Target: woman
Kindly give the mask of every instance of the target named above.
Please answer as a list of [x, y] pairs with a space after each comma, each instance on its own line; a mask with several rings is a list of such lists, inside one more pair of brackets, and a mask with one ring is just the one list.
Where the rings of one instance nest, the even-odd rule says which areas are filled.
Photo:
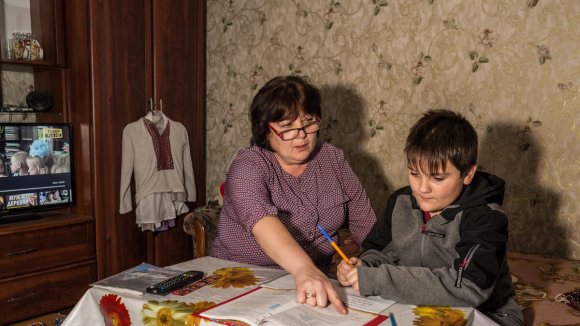
[[375, 222], [376, 218], [365, 191], [345, 159], [342, 151], [331, 145], [317, 141], [321, 120], [320, 91], [304, 79], [296, 76], [286, 76], [273, 78], [261, 88], [253, 99], [249, 112], [252, 126], [252, 145], [239, 151], [226, 176], [224, 201], [218, 227], [218, 234], [209, 254], [216, 257], [251, 264], [285, 269], [294, 277], [297, 288], [297, 301], [314, 306], [326, 306], [329, 301], [343, 314], [346, 310], [324, 272], [328, 271], [334, 251], [330, 244], [318, 230], [317, 225], [321, 225], [336, 241], [339, 228], [348, 223], [355, 240], [360, 244]]

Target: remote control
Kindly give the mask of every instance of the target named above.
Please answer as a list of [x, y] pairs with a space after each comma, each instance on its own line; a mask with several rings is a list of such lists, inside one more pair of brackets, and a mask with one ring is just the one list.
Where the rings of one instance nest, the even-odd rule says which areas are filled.
[[159, 295], [165, 295], [175, 290], [186, 286], [190, 284], [203, 278], [204, 277], [204, 273], [200, 271], [188, 271], [179, 274], [173, 277], [169, 278], [154, 285], [148, 287], [145, 292]]

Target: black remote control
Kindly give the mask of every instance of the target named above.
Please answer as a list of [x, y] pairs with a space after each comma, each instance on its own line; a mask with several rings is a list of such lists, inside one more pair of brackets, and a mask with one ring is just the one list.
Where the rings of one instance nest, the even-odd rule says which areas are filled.
[[204, 277], [204, 273], [200, 271], [187, 271], [153, 285], [148, 287], [145, 292], [160, 295], [165, 295], [173, 291], [186, 286], [190, 284], [203, 278]]

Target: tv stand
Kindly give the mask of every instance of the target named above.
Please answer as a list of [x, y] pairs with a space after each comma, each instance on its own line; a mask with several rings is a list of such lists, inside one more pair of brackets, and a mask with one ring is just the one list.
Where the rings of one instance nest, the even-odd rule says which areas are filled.
[[0, 224], [16, 223], [19, 222], [34, 220], [38, 220], [43, 218], [43, 216], [37, 213], [24, 213], [20, 214], [0, 215]]
[[0, 289], [0, 300], [3, 304], [0, 325], [5, 325], [46, 313], [74, 306], [88, 288], [90, 283], [96, 281], [96, 264], [94, 230], [94, 218], [64, 211], [52, 211], [40, 212], [36, 215], [27, 214], [23, 217], [33, 219], [24, 221], [22, 216], [18, 216], [17, 222], [13, 223], [0, 224]]

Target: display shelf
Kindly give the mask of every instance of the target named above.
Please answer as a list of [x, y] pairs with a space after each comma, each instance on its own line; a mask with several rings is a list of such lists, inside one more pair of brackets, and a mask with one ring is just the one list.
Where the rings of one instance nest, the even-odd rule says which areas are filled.
[[28, 115], [41, 116], [45, 116], [62, 117], [62, 113], [58, 112], [50, 112], [30, 111], [25, 111], [21, 112], [17, 111], [9, 112], [0, 111], [0, 116], [12, 116], [21, 115], [25, 116]]
[[[43, 121], [50, 122], [50, 119], [55, 118], [55, 122], [62, 122], [66, 117], [65, 84], [66, 66], [65, 62], [64, 7], [63, 0], [29, 0], [28, 3], [22, 1], [4, 0], [0, 2], [0, 22], [3, 27], [0, 34], [2, 47], [0, 62], [0, 71], [2, 75], [2, 81], [0, 97], [1, 105], [17, 106], [26, 103], [26, 96], [29, 90], [20, 89], [30, 84], [31, 89], [46, 92], [53, 97], [52, 111], [57, 114], [51, 115], [39, 115], [34, 111], [36, 121]], [[32, 39], [38, 41], [42, 49], [43, 55], [42, 59], [36, 60], [16, 60], [14, 54], [16, 34], [27, 35], [29, 32]], [[0, 117], [10, 114], [10, 121], [25, 121], [30, 118], [29, 112], [1, 112]]]
[[27, 68], [46, 69], [61, 69], [65, 68], [65, 64], [55, 64], [55, 63], [42, 60], [34, 61], [20, 60], [16, 60], [0, 59], [0, 65], [3, 70], [16, 70], [14, 71], [22, 70]]
[[[74, 206], [40, 212], [37, 216], [25, 215], [6, 215], [4, 211], [0, 212], [0, 285], [0, 302], [4, 303], [0, 317], [0, 325], [6, 325], [74, 305], [97, 276], [95, 228], [90, 189], [90, 157], [88, 147], [90, 131], [88, 124], [90, 116], [86, 113], [90, 97], [87, 90], [90, 83], [88, 76], [89, 60], [83, 47], [89, 44], [85, 27], [87, 2], [83, 0], [0, 0], [0, 70], [2, 81], [0, 88], [0, 105], [17, 108], [27, 106], [26, 99], [32, 90], [46, 92], [54, 99], [49, 111], [0, 111], [0, 123], [35, 123], [39, 124], [66, 123], [77, 126], [81, 123], [81, 128], [75, 128], [73, 137], [78, 145], [73, 145], [75, 165], [79, 167], [75, 175], [75, 183], [79, 186], [73, 195], [77, 198]], [[38, 60], [13, 60], [16, 56], [10, 50], [15, 33], [32, 33], [32, 39], [38, 41], [43, 51], [43, 58]], [[0, 193], [0, 201], [8, 196]], [[70, 56], [72, 46], [75, 56]]]

